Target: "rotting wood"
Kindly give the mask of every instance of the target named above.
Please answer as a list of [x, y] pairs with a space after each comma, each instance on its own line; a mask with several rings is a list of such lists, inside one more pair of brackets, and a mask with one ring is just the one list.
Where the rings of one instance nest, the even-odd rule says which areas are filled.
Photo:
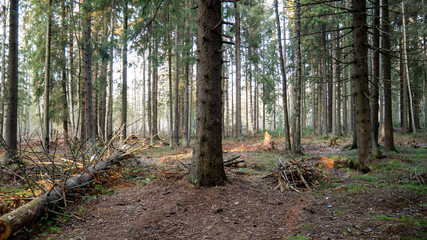
[[33, 200], [7, 214], [0, 217], [0, 240], [7, 239], [11, 234], [24, 226], [29, 225], [37, 221], [42, 214], [52, 205], [64, 199], [64, 197], [71, 193], [72, 190], [86, 185], [90, 183], [95, 178], [97, 173], [104, 172], [114, 165], [115, 165], [127, 157], [129, 157], [131, 153], [117, 153], [112, 156], [104, 160], [98, 161], [81, 173], [68, 178], [64, 183], [57, 183], [57, 185], [49, 191], [39, 196]]

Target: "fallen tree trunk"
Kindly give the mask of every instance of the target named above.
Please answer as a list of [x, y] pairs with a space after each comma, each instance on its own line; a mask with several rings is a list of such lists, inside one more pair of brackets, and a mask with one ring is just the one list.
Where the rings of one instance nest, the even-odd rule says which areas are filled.
[[65, 182], [56, 184], [50, 191], [39, 196], [35, 199], [11, 212], [0, 217], [0, 240], [6, 239], [14, 232], [24, 226], [34, 223], [45, 211], [51, 205], [63, 200], [73, 189], [87, 185], [95, 178], [96, 174], [107, 170], [112, 166], [117, 164], [130, 154], [124, 153], [118, 153], [106, 159], [93, 163], [92, 166], [81, 173], [68, 178]]

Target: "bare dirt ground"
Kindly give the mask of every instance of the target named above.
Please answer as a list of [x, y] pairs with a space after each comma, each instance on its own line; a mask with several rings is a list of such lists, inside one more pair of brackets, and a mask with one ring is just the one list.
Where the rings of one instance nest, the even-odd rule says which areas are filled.
[[[69, 207], [69, 211], [74, 214], [70, 217], [56, 219], [61, 224], [53, 231], [48, 229], [36, 235], [27, 233], [16, 236], [15, 239], [67, 239], [71, 240], [120, 239], [426, 239], [427, 234], [426, 189], [425, 184], [415, 188], [405, 187], [413, 185], [399, 185], [409, 174], [394, 168], [390, 170], [398, 179], [390, 179], [389, 175], [383, 176], [379, 172], [363, 175], [344, 167], [340, 168], [324, 169], [326, 180], [312, 192], [308, 191], [301, 193], [290, 191], [281, 192], [275, 189], [276, 181], [270, 174], [277, 159], [287, 157], [280, 149], [280, 144], [276, 144], [276, 150], [263, 146], [261, 138], [252, 138], [242, 142], [228, 141], [224, 143], [225, 158], [238, 153], [247, 165], [241, 168], [227, 168], [226, 172], [229, 180], [225, 185], [211, 188], [196, 187], [185, 178], [186, 166], [190, 161], [191, 149], [176, 149], [171, 151], [163, 147], [138, 153], [135, 159], [126, 160], [123, 165], [124, 172], [122, 177], [106, 179], [108, 189], [97, 197], [92, 196]], [[337, 153], [340, 159], [355, 155], [350, 151], [342, 152], [338, 146], [329, 146], [329, 142], [305, 139], [303, 146], [307, 156], [330, 156]], [[427, 149], [424, 140], [413, 140], [419, 149]], [[403, 156], [389, 155], [379, 161], [386, 162]], [[348, 142], [340, 142], [341, 146]]]

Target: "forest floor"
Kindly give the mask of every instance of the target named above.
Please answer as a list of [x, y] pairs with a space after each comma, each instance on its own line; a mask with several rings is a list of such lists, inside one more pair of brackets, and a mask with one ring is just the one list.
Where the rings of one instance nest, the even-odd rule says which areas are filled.
[[427, 239], [427, 188], [425, 184], [427, 164], [427, 133], [423, 132], [416, 135], [397, 135], [395, 141], [398, 152], [387, 152], [373, 163], [371, 172], [363, 174], [347, 167], [345, 161], [357, 159], [357, 150], [342, 149], [351, 139], [339, 138], [334, 146], [330, 140], [307, 136], [303, 138], [303, 156], [291, 156], [297, 160], [310, 158], [323, 157], [335, 162], [332, 166], [319, 168], [323, 175], [322, 181], [311, 191], [296, 192], [288, 190], [280, 191], [277, 187], [277, 180], [273, 172], [278, 169], [278, 161], [291, 157], [283, 149], [283, 139], [276, 136], [274, 149], [263, 144], [264, 136], [248, 137], [243, 141], [228, 139], [223, 144], [224, 158], [238, 154], [245, 165], [225, 168], [228, 179], [226, 185], [209, 188], [193, 186], [186, 177], [193, 149], [159, 145], [148, 149], [135, 152], [133, 158], [128, 159], [92, 193], [86, 194], [68, 207], [66, 212], [44, 220], [38, 229], [26, 229], [12, 239], [100, 239], [104, 240], [113, 239]]

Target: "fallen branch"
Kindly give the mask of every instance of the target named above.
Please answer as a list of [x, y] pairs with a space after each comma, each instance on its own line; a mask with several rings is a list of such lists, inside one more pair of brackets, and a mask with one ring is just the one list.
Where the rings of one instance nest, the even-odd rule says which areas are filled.
[[94, 163], [84, 171], [67, 179], [65, 182], [56, 184], [51, 190], [39, 196], [33, 200], [7, 214], [0, 217], [0, 240], [6, 239], [14, 232], [19, 229], [36, 221], [45, 211], [45, 209], [64, 199], [68, 194], [72, 195], [72, 190], [82, 186], [88, 185], [96, 176], [96, 174], [107, 170], [112, 166], [117, 164], [128, 156], [129, 156], [129, 153], [117, 153], [114, 155], [106, 159]]

